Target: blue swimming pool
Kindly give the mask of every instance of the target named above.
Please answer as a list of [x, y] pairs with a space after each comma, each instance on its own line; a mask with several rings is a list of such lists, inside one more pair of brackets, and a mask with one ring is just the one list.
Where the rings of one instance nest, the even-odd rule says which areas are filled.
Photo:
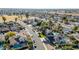
[[2, 44], [0, 47], [0, 50], [3, 50], [4, 48]]
[[3, 44], [3, 42], [0, 42], [0, 50], [3, 50], [4, 49]]
[[12, 48], [17, 49], [23, 47], [21, 45], [16, 43], [17, 44], [14, 44]]
[[20, 42], [22, 43], [17, 43], [13, 45], [11, 45], [11, 48], [16, 49], [18, 49], [24, 47], [26, 44], [26, 42]]

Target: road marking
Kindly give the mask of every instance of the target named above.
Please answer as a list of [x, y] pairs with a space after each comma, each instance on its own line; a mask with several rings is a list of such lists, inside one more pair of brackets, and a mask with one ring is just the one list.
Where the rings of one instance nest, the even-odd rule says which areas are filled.
[[47, 50], [48, 50], [44, 42], [43, 45], [46, 51]]
[[48, 50], [44, 42], [43, 43], [44, 38], [40, 38], [40, 39], [42, 42], [45, 49], [46, 50]]

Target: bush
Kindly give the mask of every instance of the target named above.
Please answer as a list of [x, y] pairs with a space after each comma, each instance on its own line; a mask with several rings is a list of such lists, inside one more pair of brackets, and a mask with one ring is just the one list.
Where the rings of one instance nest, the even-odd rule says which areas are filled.
[[7, 32], [7, 34], [6, 35], [10, 37], [15, 36], [17, 34], [14, 32]]

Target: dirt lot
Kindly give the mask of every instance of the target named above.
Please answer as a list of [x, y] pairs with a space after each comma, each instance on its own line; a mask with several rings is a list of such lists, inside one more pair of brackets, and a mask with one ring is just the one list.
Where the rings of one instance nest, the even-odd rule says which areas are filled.
[[[6, 18], [6, 22], [11, 21], [15, 21], [15, 18], [19, 18], [17, 19], [19, 20], [27, 18], [23, 15], [21, 16], [16, 16], [14, 15], [10, 16], [6, 15], [2, 15]], [[1, 15], [0, 18], [0, 23], [3, 22], [2, 17]]]

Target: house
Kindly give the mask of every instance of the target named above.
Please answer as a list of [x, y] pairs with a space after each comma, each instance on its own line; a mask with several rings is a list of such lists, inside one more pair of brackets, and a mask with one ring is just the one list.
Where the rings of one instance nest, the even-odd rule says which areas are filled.
[[63, 28], [63, 33], [66, 34], [71, 32], [73, 30], [69, 28]]
[[17, 31], [18, 30], [17, 27], [11, 27], [11, 29], [10, 27], [11, 31]]
[[55, 42], [54, 35], [52, 33], [48, 33], [47, 36], [49, 42], [53, 44]]
[[26, 38], [21, 36], [17, 36], [19, 35], [12, 37], [9, 38], [10, 44], [10, 48], [13, 49], [20, 49], [27, 46], [28, 44], [28, 42]]
[[51, 43], [55, 42], [54, 35], [51, 31], [52, 30], [46, 29], [45, 34], [49, 42]]
[[45, 31], [45, 35], [47, 35], [51, 32], [53, 32], [51, 30], [47, 29]]

